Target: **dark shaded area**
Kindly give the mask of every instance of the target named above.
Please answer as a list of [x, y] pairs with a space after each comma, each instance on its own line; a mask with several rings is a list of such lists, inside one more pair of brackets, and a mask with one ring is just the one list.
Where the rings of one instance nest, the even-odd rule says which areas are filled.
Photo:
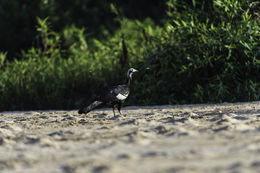
[[156, 23], [160, 23], [161, 18], [165, 15], [165, 9], [166, 7], [164, 1], [155, 1], [157, 0], [150, 1], [146, 0], [142, 1], [132, 0], [134, 1], [125, 1], [111, 0], [107, 1], [99, 0], [91, 1], [93, 0], [35, 0], [31, 1], [27, 0], [1, 0], [0, 5], [0, 51], [4, 52], [8, 52], [8, 58], [12, 59], [15, 57], [20, 57], [20, 51], [29, 49], [32, 46], [39, 46], [36, 39], [37, 32], [35, 30], [37, 24], [36, 17], [44, 18], [48, 17], [53, 30], [59, 32], [63, 30], [67, 26], [75, 25], [75, 26], [80, 28], [82, 27], [86, 28], [86, 33], [88, 33], [88, 37], [95, 37], [101, 39], [106, 38], [106, 35], [104, 31], [111, 33], [120, 27], [119, 21], [115, 20], [116, 16], [110, 9], [110, 4], [115, 4], [120, 14], [130, 18], [143, 20], [148, 17], [152, 18]]

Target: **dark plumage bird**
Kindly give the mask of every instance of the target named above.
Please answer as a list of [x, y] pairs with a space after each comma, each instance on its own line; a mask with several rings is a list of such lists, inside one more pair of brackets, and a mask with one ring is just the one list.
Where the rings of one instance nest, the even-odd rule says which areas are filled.
[[130, 92], [130, 83], [132, 79], [132, 75], [134, 72], [138, 72], [136, 69], [132, 68], [130, 68], [127, 73], [127, 79], [126, 84], [114, 86], [110, 88], [97, 97], [93, 103], [86, 107], [79, 110], [78, 113], [81, 114], [86, 114], [97, 107], [101, 105], [105, 105], [112, 106], [114, 115], [115, 117], [115, 110], [114, 112], [115, 107], [117, 107], [120, 114], [121, 114], [120, 110], [121, 110], [122, 105], [128, 96]]

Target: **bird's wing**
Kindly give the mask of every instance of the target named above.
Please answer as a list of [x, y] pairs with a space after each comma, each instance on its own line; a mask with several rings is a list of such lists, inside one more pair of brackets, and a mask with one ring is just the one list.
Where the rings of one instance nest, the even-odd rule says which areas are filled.
[[117, 85], [119, 86], [114, 86], [107, 90], [106, 94], [104, 95], [104, 99], [107, 100], [124, 100], [128, 97], [129, 93], [129, 90], [127, 85]]

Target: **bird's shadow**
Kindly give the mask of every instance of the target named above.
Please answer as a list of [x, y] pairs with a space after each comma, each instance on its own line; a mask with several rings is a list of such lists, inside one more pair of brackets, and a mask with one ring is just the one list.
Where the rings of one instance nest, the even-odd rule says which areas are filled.
[[118, 120], [120, 116], [118, 115], [111, 117], [107, 115], [109, 114], [103, 113], [99, 114], [98, 114], [95, 116], [93, 117], [100, 118], [106, 118], [108, 120]]
[[107, 119], [109, 120], [118, 120], [120, 116], [119, 115], [115, 115], [117, 116], [114, 116], [110, 118]]
[[104, 118], [109, 114], [103, 113], [102, 114], [98, 114], [97, 117], [100, 118]]

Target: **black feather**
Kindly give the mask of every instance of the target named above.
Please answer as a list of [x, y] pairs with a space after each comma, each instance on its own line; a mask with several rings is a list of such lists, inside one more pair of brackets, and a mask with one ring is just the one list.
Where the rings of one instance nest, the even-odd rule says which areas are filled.
[[95, 108], [103, 103], [104, 102], [98, 101], [94, 101], [93, 103], [86, 107], [79, 110], [78, 113], [80, 114], [84, 114], [82, 113], [86, 114]]

